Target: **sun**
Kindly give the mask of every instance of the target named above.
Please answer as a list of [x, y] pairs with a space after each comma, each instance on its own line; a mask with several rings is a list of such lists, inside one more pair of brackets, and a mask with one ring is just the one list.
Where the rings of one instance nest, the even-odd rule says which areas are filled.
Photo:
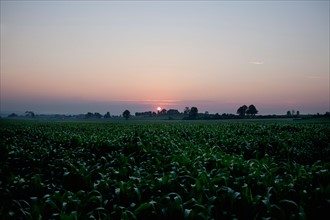
[[161, 107], [157, 107], [157, 111], [161, 111], [163, 109]]

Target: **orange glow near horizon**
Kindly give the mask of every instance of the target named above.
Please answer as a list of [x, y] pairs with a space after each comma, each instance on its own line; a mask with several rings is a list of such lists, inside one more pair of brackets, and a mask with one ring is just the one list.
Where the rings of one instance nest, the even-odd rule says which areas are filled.
[[[286, 112], [288, 107], [307, 111], [329, 112], [329, 2], [291, 2], [297, 9], [293, 15], [289, 5], [275, 2], [255, 3], [255, 7], [249, 7], [249, 3], [233, 2], [240, 8], [239, 13], [225, 1], [203, 3], [179, 2], [157, 2], [141, 1], [120, 3], [109, 1], [91, 3], [94, 7], [86, 7], [85, 3], [75, 1], [70, 7], [61, 1], [55, 3], [32, 1], [27, 2], [13, 1], [1, 1], [1, 110], [38, 109], [38, 103], [67, 103], [71, 100], [87, 103], [93, 108], [93, 103], [104, 103], [106, 110], [116, 103], [119, 114], [124, 106], [132, 111], [146, 111], [162, 109], [178, 109], [182, 111], [187, 106], [196, 106], [202, 110], [235, 112], [237, 106], [244, 104], [273, 105], [279, 110], [275, 112]], [[273, 6], [283, 9], [280, 18]], [[22, 104], [23, 99], [28, 104]], [[86, 14], [90, 15], [86, 21]]]

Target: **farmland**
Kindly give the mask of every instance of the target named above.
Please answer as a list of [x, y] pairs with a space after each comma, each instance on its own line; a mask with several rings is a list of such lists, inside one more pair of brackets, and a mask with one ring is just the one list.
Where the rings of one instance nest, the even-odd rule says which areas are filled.
[[295, 123], [291, 121], [249, 122], [185, 122], [181, 121], [165, 122], [66, 122], [24, 121], [4, 120], [0, 124], [0, 213], [1, 219], [105, 219], [259, 219], [267, 218], [278, 219], [321, 219], [329, 214], [330, 202], [330, 123]]

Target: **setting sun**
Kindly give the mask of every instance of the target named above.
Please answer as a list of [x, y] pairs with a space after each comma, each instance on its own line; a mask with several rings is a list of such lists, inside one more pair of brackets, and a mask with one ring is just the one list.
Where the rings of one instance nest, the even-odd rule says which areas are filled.
[[157, 107], [157, 111], [161, 111], [163, 109], [161, 107]]

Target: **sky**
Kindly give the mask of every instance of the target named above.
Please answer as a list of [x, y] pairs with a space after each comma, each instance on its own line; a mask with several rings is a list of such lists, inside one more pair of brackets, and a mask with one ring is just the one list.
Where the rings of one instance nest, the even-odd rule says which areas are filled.
[[177, 109], [182, 112], [185, 106], [196, 106], [200, 112], [208, 111], [212, 113], [235, 113], [240, 106], [254, 104], [261, 114], [285, 114], [289, 110], [298, 110], [301, 114], [330, 112], [329, 45], [329, 1], [1, 1], [1, 113], [8, 112], [29, 111], [48, 114], [73, 114], [93, 112], [120, 114], [127, 108], [132, 112], [155, 111], [158, 106], [167, 109]]

